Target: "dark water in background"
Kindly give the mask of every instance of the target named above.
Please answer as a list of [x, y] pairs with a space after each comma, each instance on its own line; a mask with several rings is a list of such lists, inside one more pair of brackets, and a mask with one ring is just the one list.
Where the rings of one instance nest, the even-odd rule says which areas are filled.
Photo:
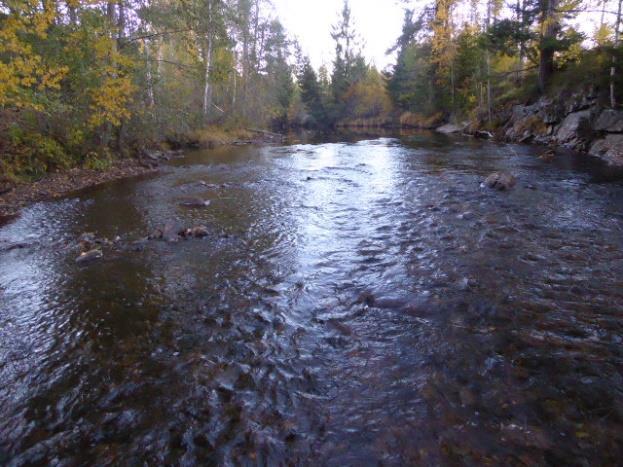
[[[62, 201], [35, 205], [0, 231], [0, 245], [25, 240], [31, 247], [0, 253], [0, 464], [210, 464], [397, 465], [401, 464], [614, 465], [623, 457], [623, 183], [603, 178], [604, 170], [593, 162], [568, 156], [549, 164], [536, 159], [537, 148], [498, 145], [424, 134], [401, 138], [263, 148], [229, 148], [193, 153], [172, 163], [156, 178], [118, 182]], [[211, 235], [174, 244], [153, 241], [138, 249], [131, 244], [172, 219], [185, 226], [206, 224]], [[104, 260], [83, 267], [75, 264], [77, 238], [85, 231], [120, 240], [116, 247], [106, 247]], [[478, 185], [493, 170], [510, 170], [518, 176], [518, 186], [510, 193], [491, 192]], [[206, 209], [187, 209], [178, 204], [186, 196], [200, 196], [213, 201]]]

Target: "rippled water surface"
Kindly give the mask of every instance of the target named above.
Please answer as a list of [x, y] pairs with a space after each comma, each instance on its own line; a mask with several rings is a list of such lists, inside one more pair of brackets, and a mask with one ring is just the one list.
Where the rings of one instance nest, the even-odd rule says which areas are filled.
[[[562, 155], [552, 165], [539, 160], [535, 148], [499, 145], [428, 135], [349, 142], [256, 148], [230, 148], [191, 153], [170, 163], [157, 177], [119, 182], [60, 201], [35, 205], [0, 230], [0, 345], [0, 464], [19, 465], [165, 464], [424, 465], [615, 465], [623, 458], [623, 183], [603, 178], [604, 170], [592, 162]], [[166, 223], [208, 227], [209, 236], [172, 243], [141, 240]], [[88, 231], [117, 242], [104, 246], [104, 259], [88, 265], [77, 265], [78, 237]], [[518, 187], [504, 194], [479, 187], [483, 179], [495, 169], [517, 174]], [[207, 208], [188, 208], [179, 204], [190, 196], [212, 201]], [[26, 248], [8, 248], [23, 241]]]

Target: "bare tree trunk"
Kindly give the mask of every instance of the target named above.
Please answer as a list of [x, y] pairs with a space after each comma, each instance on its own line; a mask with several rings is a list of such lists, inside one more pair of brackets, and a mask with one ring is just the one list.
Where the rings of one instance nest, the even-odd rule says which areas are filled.
[[147, 96], [147, 104], [149, 108], [155, 107], [155, 99], [153, 82], [152, 63], [150, 59], [149, 48], [149, 43], [146, 39], [144, 42], [144, 54], [146, 70]]
[[232, 113], [236, 114], [237, 96], [237, 66], [238, 55], [236, 51], [234, 51], [234, 57], [233, 80], [232, 103]]
[[118, 5], [117, 32], [117, 41], [119, 48], [124, 36], [126, 23], [125, 10], [124, 2], [120, 1]]
[[206, 40], [207, 43], [204, 52], [205, 57], [204, 58], [205, 75], [204, 76], [205, 80], [204, 84], [203, 103], [203, 111], [204, 117], [208, 118], [207, 117], [210, 111], [212, 103], [212, 90], [210, 80], [210, 75], [212, 56], [212, 51], [213, 43], [212, 39], [208, 33]]
[[70, 23], [75, 26], [77, 23], [77, 17], [76, 8], [71, 1], [66, 1], [66, 6], [68, 13]]
[[[524, 78], [524, 71], [525, 53], [525, 45], [524, 40], [520, 40], [518, 47], [518, 69], [516, 79], [518, 83], [523, 82]], [[517, 10], [517, 21], [520, 26], [520, 31], [523, 32], [525, 25], [525, 0], [517, 0], [516, 8]]]
[[[486, 51], [487, 82], [487, 110], [488, 122], [491, 123], [492, 119], [492, 102], [491, 79], [491, 62], [490, 53], [488, 49]], [[486, 30], [490, 29], [491, 17], [491, 1], [493, 0], [488, 0], [487, 5]]]
[[610, 72], [610, 99], [611, 107], [615, 108], [617, 103], [616, 100], [615, 86], [616, 76], [616, 54], [617, 54], [620, 42], [620, 29], [622, 9], [622, 0], [619, 0], [618, 4], [618, 8], [615, 29], [614, 52], [612, 59], [612, 64]]

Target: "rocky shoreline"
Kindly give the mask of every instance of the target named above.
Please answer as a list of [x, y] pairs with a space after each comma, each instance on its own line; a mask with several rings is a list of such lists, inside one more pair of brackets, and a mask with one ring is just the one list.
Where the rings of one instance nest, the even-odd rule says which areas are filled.
[[[565, 96], [561, 96], [557, 98], [545, 97], [530, 105], [516, 105], [497, 113], [496, 120], [503, 123], [494, 134], [488, 134], [493, 138], [506, 142], [534, 144], [562, 148], [590, 155], [602, 159], [611, 166], [623, 169], [623, 110], [616, 110], [600, 106], [596, 93], [588, 92], [581, 92]], [[486, 137], [488, 133], [479, 129], [484, 125], [471, 126], [466, 124], [446, 124], [436, 129], [440, 133], [464, 133], [479, 137]]]
[[75, 168], [65, 171], [49, 174], [36, 182], [25, 182], [17, 184], [7, 181], [0, 180], [0, 226], [16, 216], [22, 208], [33, 203], [61, 198], [81, 190], [117, 180], [157, 173], [162, 162], [181, 156], [185, 149], [202, 148], [210, 149], [225, 145], [237, 146], [259, 144], [271, 144], [283, 142], [286, 136], [280, 134], [258, 129], [246, 130], [251, 137], [247, 139], [232, 138], [218, 141], [181, 140], [168, 142], [177, 150], [168, 150], [146, 149], [142, 150], [137, 158], [120, 159], [114, 162], [110, 168], [103, 170], [98, 170], [83, 168]]

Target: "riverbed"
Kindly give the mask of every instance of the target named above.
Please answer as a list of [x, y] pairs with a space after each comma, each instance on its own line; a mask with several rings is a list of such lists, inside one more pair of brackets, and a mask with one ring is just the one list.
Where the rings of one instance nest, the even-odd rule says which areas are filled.
[[[165, 165], [158, 175], [112, 183], [59, 200], [32, 205], [0, 230], [0, 464], [16, 465], [195, 465], [616, 465], [623, 456], [623, 184], [608, 168], [586, 157], [561, 154], [550, 162], [537, 158], [542, 149], [421, 133], [396, 137], [333, 137], [330, 141], [262, 147], [233, 147], [189, 152]], [[171, 242], [146, 237], [164, 226], [205, 227], [204, 236]], [[102, 240], [103, 259], [78, 265], [79, 239], [87, 231]], [[481, 185], [494, 170], [514, 173], [518, 184], [509, 192], [496, 192]]]

